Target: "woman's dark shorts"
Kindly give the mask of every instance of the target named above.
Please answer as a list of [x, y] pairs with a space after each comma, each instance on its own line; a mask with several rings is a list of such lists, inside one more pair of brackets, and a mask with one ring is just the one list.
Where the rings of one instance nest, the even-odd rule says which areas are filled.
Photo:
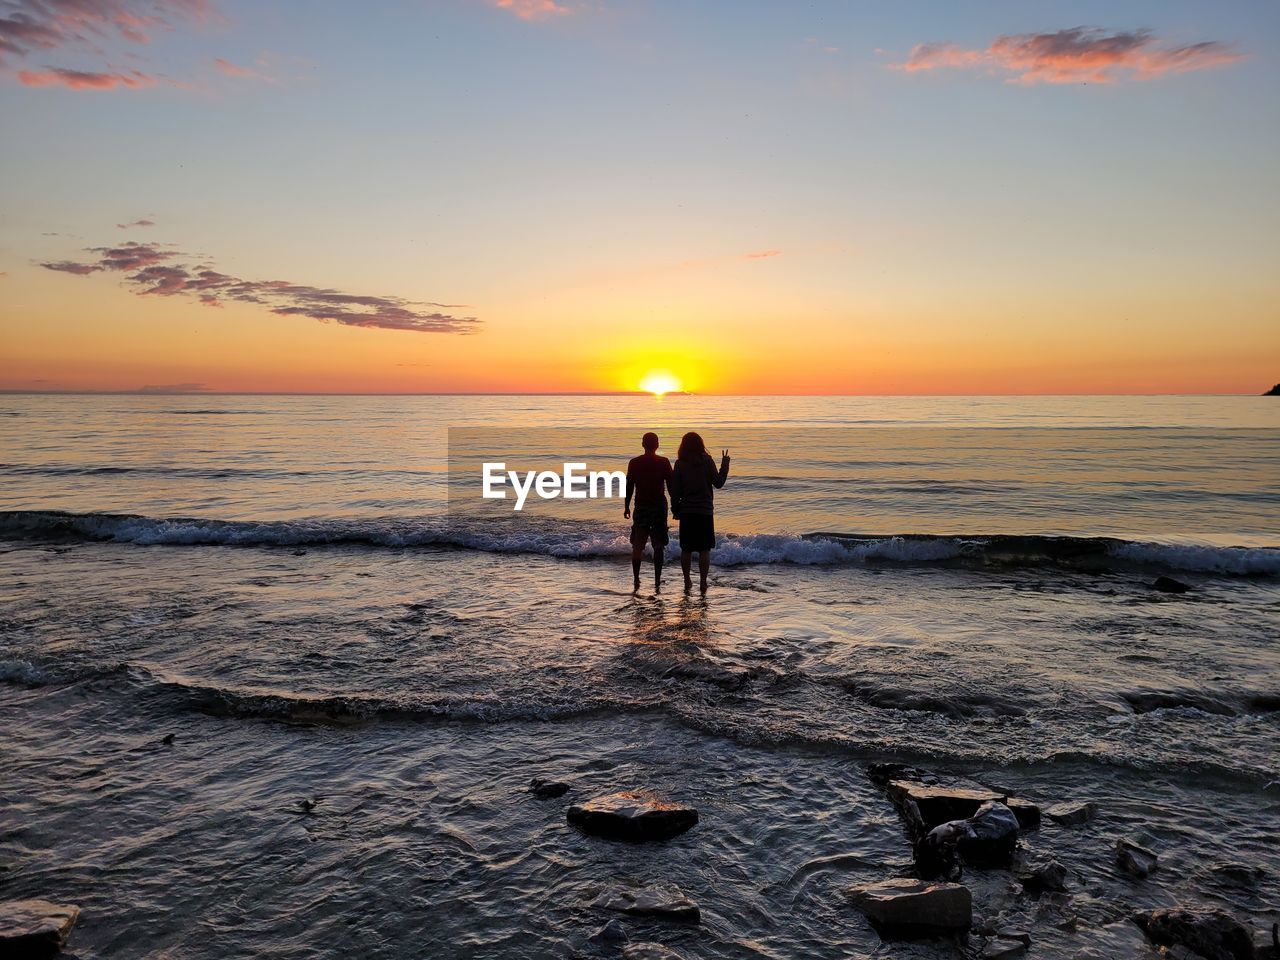
[[633, 546], [642, 547], [647, 539], [657, 548], [665, 547], [669, 540], [666, 508], [636, 507], [632, 515], [631, 542]]
[[679, 536], [681, 550], [698, 552], [710, 550], [714, 547], [715, 539], [713, 516], [702, 514], [685, 514], [680, 517], [679, 524]]

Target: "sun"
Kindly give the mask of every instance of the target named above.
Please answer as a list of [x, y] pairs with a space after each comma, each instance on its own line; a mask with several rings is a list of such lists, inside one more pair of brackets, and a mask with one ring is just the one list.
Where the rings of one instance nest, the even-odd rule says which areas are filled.
[[681, 388], [680, 381], [666, 370], [655, 370], [648, 373], [642, 378], [639, 384], [639, 389], [659, 397], [669, 393], [680, 392]]

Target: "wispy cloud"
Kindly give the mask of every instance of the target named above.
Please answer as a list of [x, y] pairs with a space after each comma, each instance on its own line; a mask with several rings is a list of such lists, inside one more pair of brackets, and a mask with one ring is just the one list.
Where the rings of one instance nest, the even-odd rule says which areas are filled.
[[145, 88], [155, 86], [157, 82], [155, 77], [136, 70], [125, 73], [95, 72], [50, 67], [39, 71], [25, 70], [18, 72], [18, 78], [22, 84], [29, 87], [50, 87], [59, 86], [74, 90], [110, 90], [120, 88]]
[[552, 0], [495, 0], [498, 7], [509, 11], [522, 19], [529, 20], [534, 20], [563, 15], [570, 12], [569, 8]]
[[741, 258], [750, 260], [770, 258], [780, 256], [783, 252], [779, 249], [771, 249], [766, 250], [744, 253]]
[[48, 51], [71, 46], [94, 48], [104, 39], [122, 39], [135, 44], [149, 44], [157, 31], [173, 29], [176, 23], [186, 20], [207, 21], [214, 11], [209, 0], [3, 0], [0, 4], [0, 63], [7, 58], [22, 58], [34, 51]]
[[918, 44], [904, 62], [893, 66], [911, 72], [950, 68], [986, 70], [994, 74], [1008, 73], [1010, 82], [1025, 84], [1110, 83], [1129, 78], [1145, 81], [1166, 75], [1220, 67], [1243, 60], [1244, 56], [1229, 45], [1216, 40], [1176, 46], [1160, 46], [1150, 30], [1108, 32], [1102, 28], [1081, 26], [1048, 33], [997, 36], [985, 49], [967, 48], [950, 41]]
[[142, 228], [147, 228], [155, 226], [155, 221], [146, 218], [142, 218], [131, 222], [121, 223], [117, 223], [117, 228], [121, 229]]
[[457, 305], [416, 302], [393, 296], [355, 295], [333, 289], [278, 280], [256, 281], [231, 276], [166, 245], [131, 241], [117, 245], [87, 248], [85, 252], [95, 255], [87, 261], [60, 260], [41, 263], [47, 269], [82, 277], [101, 272], [125, 273], [125, 281], [139, 296], [189, 296], [208, 307], [219, 307], [228, 300], [261, 306], [279, 316], [299, 316], [351, 326], [438, 333], [472, 333], [480, 322], [473, 316], [460, 316], [444, 311], [457, 309]]
[[[224, 20], [211, 0], [0, 0], [0, 65], [12, 67], [19, 83], [31, 88], [59, 88], [81, 91], [137, 90], [163, 85], [187, 89], [200, 89], [202, 82], [171, 77], [147, 68], [121, 68], [120, 60], [140, 62], [139, 50], [167, 31]], [[212, 57], [213, 66], [225, 76], [276, 82], [269, 72]], [[90, 62], [70, 65], [58, 61], [67, 56]]]

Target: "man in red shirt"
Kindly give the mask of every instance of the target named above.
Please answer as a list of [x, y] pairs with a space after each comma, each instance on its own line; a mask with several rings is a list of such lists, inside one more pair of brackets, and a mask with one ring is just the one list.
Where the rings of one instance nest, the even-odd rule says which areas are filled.
[[[652, 542], [655, 573], [655, 592], [660, 591], [664, 553], [669, 539], [667, 526], [668, 506], [666, 495], [672, 475], [672, 467], [669, 459], [657, 455], [659, 439], [656, 433], [648, 432], [642, 437], [643, 454], [630, 460], [627, 472], [624, 511], [624, 517], [633, 521], [630, 535], [634, 584], [635, 591], [640, 590], [640, 570], [646, 541]], [[635, 513], [633, 519], [631, 505], [633, 494], [635, 498]]]

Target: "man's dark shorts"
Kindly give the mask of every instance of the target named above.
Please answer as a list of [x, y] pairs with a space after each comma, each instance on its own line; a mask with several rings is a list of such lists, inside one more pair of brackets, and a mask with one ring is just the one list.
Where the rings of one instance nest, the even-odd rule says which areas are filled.
[[632, 515], [631, 542], [633, 546], [642, 546], [647, 538], [651, 541], [655, 548], [665, 547], [669, 540], [666, 507], [636, 507]]

